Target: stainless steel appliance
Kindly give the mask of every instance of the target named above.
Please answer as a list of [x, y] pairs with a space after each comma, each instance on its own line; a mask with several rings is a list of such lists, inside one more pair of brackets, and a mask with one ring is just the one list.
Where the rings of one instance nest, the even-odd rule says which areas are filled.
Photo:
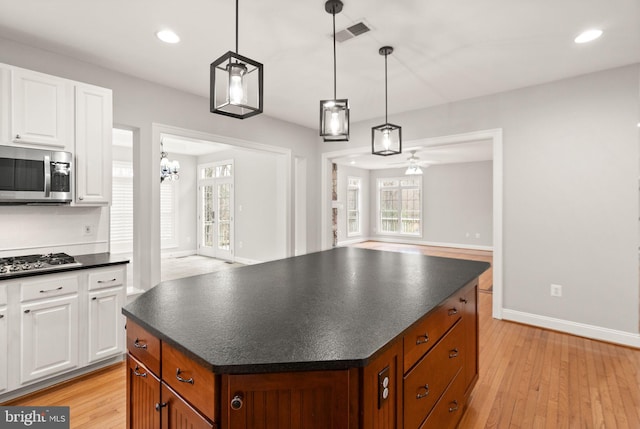
[[75, 258], [64, 253], [51, 254], [39, 255], [40, 254], [12, 257], [0, 258], [0, 277], [6, 277], [19, 272], [38, 270], [53, 270], [81, 265]]
[[32, 149], [8, 146], [0, 146], [0, 203], [21, 204], [33, 203], [38, 204], [69, 204], [72, 199], [73, 171], [72, 154], [68, 152], [47, 150]]

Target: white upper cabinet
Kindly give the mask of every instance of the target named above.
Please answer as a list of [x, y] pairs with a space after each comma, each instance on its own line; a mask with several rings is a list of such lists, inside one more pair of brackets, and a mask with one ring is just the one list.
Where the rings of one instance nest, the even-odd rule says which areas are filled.
[[75, 126], [76, 192], [75, 205], [106, 205], [110, 203], [111, 197], [111, 182], [112, 178], [111, 161], [112, 120], [112, 90], [85, 84], [75, 84]]
[[73, 152], [73, 84], [68, 80], [32, 71], [16, 68], [12, 68], [11, 73], [11, 88], [10, 107], [11, 125], [10, 138], [15, 145], [51, 148]]

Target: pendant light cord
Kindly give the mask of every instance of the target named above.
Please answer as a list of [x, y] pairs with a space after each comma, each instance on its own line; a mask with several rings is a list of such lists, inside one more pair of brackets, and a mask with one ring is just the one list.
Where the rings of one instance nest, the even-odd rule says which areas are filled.
[[336, 83], [336, 74], [337, 76], [336, 69], [336, 40], [335, 19], [335, 8], [332, 14], [333, 18], [333, 49], [334, 71], [334, 100], [338, 99], [337, 98], [336, 93], [337, 93], [336, 88], [337, 84]]
[[385, 53], [385, 123], [388, 123], [388, 99], [387, 80], [387, 59], [388, 55], [389, 54]]
[[238, 43], [239, 35], [238, 37], [239, 31], [239, 0], [236, 0], [236, 48], [235, 53], [239, 53], [238, 44]]

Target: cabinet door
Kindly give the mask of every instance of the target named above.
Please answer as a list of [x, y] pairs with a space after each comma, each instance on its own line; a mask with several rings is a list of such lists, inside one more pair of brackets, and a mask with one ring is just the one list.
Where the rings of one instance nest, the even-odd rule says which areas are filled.
[[163, 429], [213, 429], [214, 425], [202, 416], [171, 389], [163, 383], [161, 387], [162, 409], [162, 415], [161, 417]]
[[127, 357], [127, 429], [160, 429], [160, 381], [141, 363], [129, 355]]
[[8, 366], [7, 358], [8, 354], [7, 339], [7, 307], [0, 307], [0, 393], [5, 391], [8, 387], [7, 382], [7, 364]]
[[111, 174], [112, 118], [112, 90], [81, 84], [77, 84], [75, 90], [76, 115], [75, 119], [76, 189], [76, 198], [75, 203], [81, 205], [102, 205], [109, 204], [111, 199]]
[[124, 301], [124, 289], [120, 287], [91, 292], [89, 295], [89, 337], [88, 341], [89, 347], [89, 355], [88, 359], [89, 363], [120, 354], [124, 351], [124, 327], [123, 318], [121, 311]]
[[11, 121], [12, 127], [11, 136], [13, 143], [20, 145], [52, 147], [73, 152], [72, 117], [73, 109], [72, 86], [67, 80], [44, 74], [22, 69], [14, 68], [12, 72], [11, 85]]
[[5, 145], [11, 145], [10, 112], [10, 102], [11, 72], [10, 68], [0, 64], [0, 144]]
[[53, 299], [41, 300], [21, 305], [21, 346], [20, 350], [21, 360], [20, 383], [24, 384], [40, 378], [77, 367], [78, 363], [78, 295], [70, 295]]
[[222, 375], [222, 421], [225, 429], [249, 429], [253, 428], [276, 429], [340, 429], [349, 427], [349, 380], [348, 371], [324, 371], [297, 373], [281, 373], [246, 375]]

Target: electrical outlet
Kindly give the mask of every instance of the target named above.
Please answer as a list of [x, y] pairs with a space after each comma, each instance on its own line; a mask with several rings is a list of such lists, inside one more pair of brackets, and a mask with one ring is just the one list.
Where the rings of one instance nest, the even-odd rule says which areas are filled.
[[84, 225], [83, 228], [83, 233], [85, 236], [89, 236], [93, 234], [93, 229], [92, 225]]
[[389, 366], [388, 366], [378, 373], [378, 408], [380, 409], [385, 401], [388, 399], [390, 391], [390, 373]]
[[551, 284], [550, 289], [550, 295], [554, 297], [562, 297], [562, 286], [560, 285], [555, 284]]

